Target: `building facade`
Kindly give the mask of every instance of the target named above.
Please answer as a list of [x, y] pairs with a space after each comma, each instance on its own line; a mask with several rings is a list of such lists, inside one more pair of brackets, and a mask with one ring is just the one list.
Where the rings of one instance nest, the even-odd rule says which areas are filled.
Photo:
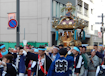
[[[52, 10], [51, 12], [52, 6], [51, 8], [52, 4], [52, 1], [50, 0], [20, 0], [20, 41], [21, 43], [24, 38], [24, 28], [25, 30], [25, 38], [27, 41], [36, 42], [48, 42], [51, 47], [51, 24], [52, 16], [51, 14]], [[16, 0], [0, 0], [0, 42], [16, 42], [16, 29], [10, 29], [6, 28], [8, 27], [8, 13], [12, 13], [15, 12], [16, 14]]]
[[[52, 43], [55, 38], [53, 37], [52, 32], [53, 31], [52, 26], [53, 17], [57, 17], [59, 18], [60, 16], [65, 14], [65, 12], [61, 13], [60, 11], [62, 7], [65, 7], [65, 4], [69, 1], [73, 3], [73, 1], [75, 5], [75, 0], [64, 0], [66, 1], [62, 0], [20, 0], [20, 41], [21, 43], [24, 38], [24, 36], [26, 40], [32, 42], [48, 42], [49, 46], [50, 46], [54, 43]], [[9, 22], [8, 15], [10, 13], [16, 13], [16, 0], [0, 0], [0, 7], [1, 5], [0, 10], [0, 42], [16, 42], [16, 29], [8, 29], [8, 20]], [[25, 28], [25, 33], [24, 31]]]
[[[21, 43], [24, 38], [24, 35], [27, 41], [34, 42], [48, 42], [49, 46], [56, 44], [55, 39], [55, 31], [52, 27], [52, 23], [55, 17], [56, 18], [60, 19], [60, 16], [64, 16], [66, 12], [67, 11], [61, 12], [61, 9], [66, 6], [66, 4], [68, 1], [72, 3], [74, 7], [75, 6], [76, 6], [76, 10], [73, 14], [80, 18], [86, 20], [88, 24], [88, 26], [86, 29], [85, 27], [86, 35], [87, 42], [83, 42], [86, 44], [87, 43], [93, 45], [96, 40], [93, 43], [90, 36], [93, 35], [97, 32], [94, 25], [95, 25], [95, 21], [94, 17], [95, 11], [95, 0], [20, 0], [20, 41]], [[8, 13], [16, 13], [16, 0], [0, 0], [0, 42], [16, 42], [16, 29], [8, 29]], [[97, 33], [95, 36], [98, 37]], [[25, 32], [24, 34], [24, 30], [25, 28]], [[100, 42], [102, 41], [100, 40], [99, 40]]]
[[103, 9], [100, 8], [104, 8], [102, 6], [104, 2], [102, 1], [104, 0], [77, 0], [77, 6], [78, 4], [77, 11], [77, 16], [81, 17], [80, 18], [85, 20], [88, 21], [88, 26], [89, 27], [85, 28], [86, 33], [86, 37], [87, 41], [86, 39], [87, 42], [86, 43], [92, 46], [92, 45], [96, 44], [101, 46], [102, 44], [102, 36], [101, 39], [98, 35], [98, 33], [100, 33], [101, 32], [100, 27], [103, 25], [101, 24], [96, 24], [97, 22], [100, 23], [102, 22], [102, 19], [97, 17], [102, 15], [102, 13]]

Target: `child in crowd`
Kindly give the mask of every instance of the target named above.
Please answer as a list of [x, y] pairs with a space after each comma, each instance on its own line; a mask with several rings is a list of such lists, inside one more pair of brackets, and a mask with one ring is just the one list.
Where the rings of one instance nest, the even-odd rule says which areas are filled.
[[2, 75], [0, 76], [16, 76], [17, 72], [17, 70], [14, 64], [12, 64], [13, 56], [14, 55], [8, 54], [4, 56], [3, 57], [1, 62], [0, 63], [0, 67], [2, 64], [3, 68]]

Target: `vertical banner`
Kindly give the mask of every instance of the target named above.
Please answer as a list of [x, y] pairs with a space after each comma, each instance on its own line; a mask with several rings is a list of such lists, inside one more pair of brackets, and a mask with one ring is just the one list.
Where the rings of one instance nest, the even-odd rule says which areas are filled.
[[98, 32], [98, 37], [101, 38], [102, 38], [102, 32]]
[[[16, 19], [16, 13], [8, 13], [8, 23], [9, 21], [9, 20], [14, 19]], [[7, 29], [11, 29], [8, 25]]]
[[105, 48], [105, 33], [103, 33], [103, 45]]

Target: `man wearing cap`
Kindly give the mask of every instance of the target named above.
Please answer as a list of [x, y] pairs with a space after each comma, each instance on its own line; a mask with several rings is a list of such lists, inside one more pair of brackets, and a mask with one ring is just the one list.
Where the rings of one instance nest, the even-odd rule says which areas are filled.
[[54, 48], [53, 46], [53, 52], [51, 53], [49, 53], [50, 58], [51, 56], [52, 61], [53, 61], [59, 58], [60, 56], [59, 51], [58, 53], [59, 49], [56, 45]]
[[52, 63], [48, 72], [48, 75], [46, 76], [69, 76], [70, 72], [69, 74], [70, 70], [69, 72], [69, 67], [71, 67], [73, 63], [74, 59], [73, 56], [67, 56], [65, 59], [65, 56], [67, 52], [67, 50], [63, 48], [59, 50], [60, 57], [56, 60], [53, 62]]
[[27, 58], [28, 58], [31, 60], [39, 62], [37, 63], [36, 76], [46, 76], [48, 73], [49, 68], [51, 63], [52, 63], [52, 61], [45, 53], [46, 48], [43, 46], [41, 46], [37, 49], [39, 50], [39, 54], [35, 54], [28, 51], [30, 50], [26, 49], [27, 54]]
[[81, 67], [82, 65], [83, 58], [82, 57], [79, 53], [80, 53], [80, 51], [78, 47], [74, 47], [73, 49], [74, 59], [74, 64], [73, 68], [74, 66], [73, 72], [73, 76], [79, 76]]

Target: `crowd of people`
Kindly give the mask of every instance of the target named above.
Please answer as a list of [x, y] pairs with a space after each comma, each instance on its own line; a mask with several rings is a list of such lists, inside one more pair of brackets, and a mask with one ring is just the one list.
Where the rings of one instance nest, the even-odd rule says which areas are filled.
[[92, 48], [90, 56], [87, 52], [86, 53], [87, 49], [86, 46], [80, 46], [78, 47], [74, 46], [73, 48], [69, 47], [69, 46], [65, 48], [63, 45], [56, 46], [52, 46], [52, 48], [48, 49], [48, 47], [46, 45], [42, 46], [41, 45], [38, 47], [34, 47], [30, 45], [20, 46], [15, 46], [15, 48], [9, 48], [7, 51], [4, 44], [0, 44], [0, 76], [105, 76], [105, 61], [104, 57], [105, 53], [104, 49], [99, 49], [97, 45], [94, 45], [93, 50]]

